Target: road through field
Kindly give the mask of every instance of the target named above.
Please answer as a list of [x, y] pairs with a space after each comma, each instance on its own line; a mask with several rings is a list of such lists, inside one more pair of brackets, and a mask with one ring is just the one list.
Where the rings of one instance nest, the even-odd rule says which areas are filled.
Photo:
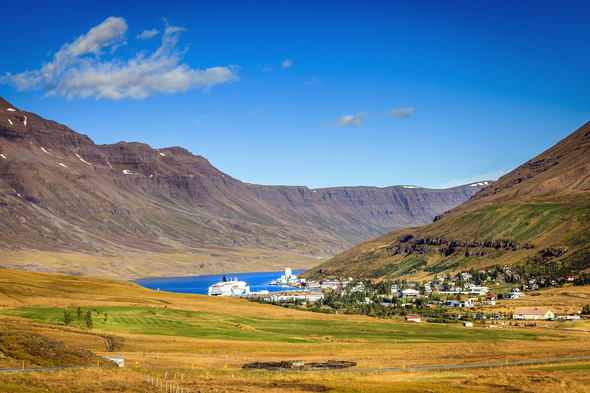
[[46, 371], [72, 370], [82, 369], [97, 368], [95, 367], [83, 367], [36, 367], [14, 368], [6, 368], [0, 369], [0, 374], [11, 373], [37, 372]]
[[[323, 370], [319, 369], [309, 370], [285, 370], [277, 371], [273, 370], [272, 372], [367, 372], [390, 371], [446, 371], [459, 369], [474, 368], [501, 367], [561, 362], [569, 361], [590, 360], [590, 356], [581, 356], [583, 357], [562, 358], [531, 360], [515, 361], [499, 363], [485, 363], [471, 364], [451, 365], [412, 367], [387, 368], [371, 369], [357, 369], [335, 370]], [[95, 367], [27, 367], [23, 368], [8, 368], [0, 369], [0, 374], [5, 373], [16, 373], [40, 371], [50, 371], [65, 370], [84, 369], [97, 368]]]
[[387, 368], [371, 369], [357, 369], [335, 370], [282, 370], [282, 372], [364, 372], [387, 371], [446, 371], [459, 369], [474, 368], [501, 367], [524, 365], [570, 361], [586, 360], [590, 360], [590, 356], [584, 356], [580, 357], [546, 359], [538, 360], [530, 360], [516, 361], [497, 363], [489, 363], [467, 364], [456, 365], [434, 366], [412, 367]]

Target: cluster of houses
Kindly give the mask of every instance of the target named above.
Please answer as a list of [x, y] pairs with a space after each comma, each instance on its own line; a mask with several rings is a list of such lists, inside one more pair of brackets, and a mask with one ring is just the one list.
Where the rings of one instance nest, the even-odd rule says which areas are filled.
[[520, 279], [520, 275], [512, 268], [507, 266], [502, 268], [503, 273], [509, 277], [511, 277], [515, 279], [515, 280], [519, 280]]
[[521, 297], [526, 295], [517, 287], [515, 287], [511, 289], [510, 293], [508, 293], [504, 294], [504, 299], [517, 299]]
[[[352, 293], [367, 290], [362, 281], [354, 281], [352, 277], [344, 280], [328, 279], [319, 282], [302, 280], [301, 287], [307, 290], [292, 294], [275, 294], [269, 297], [265, 297], [264, 300], [269, 301], [283, 302], [300, 301], [305, 303], [320, 301], [324, 299], [323, 293], [328, 292], [339, 292], [343, 295], [347, 290]], [[417, 285], [414, 283], [406, 283], [403, 290], [401, 285], [393, 284], [390, 289], [390, 294], [395, 296], [399, 299], [420, 299], [425, 294], [437, 291], [440, 295], [455, 296], [459, 295], [478, 296], [484, 296], [488, 294], [489, 288], [485, 286], [478, 286], [472, 283], [464, 283], [463, 287], [454, 284], [459, 281], [458, 276], [451, 278], [450, 283], [446, 291], [442, 285], [445, 281], [445, 277], [438, 277], [436, 281], [425, 282], [422, 287], [422, 292], [416, 289]], [[428, 307], [472, 307], [474, 301], [479, 301], [479, 298], [470, 298], [466, 300], [442, 302], [430, 302]], [[463, 280], [469, 280], [472, 276], [468, 273], [462, 273]], [[488, 296], [486, 305], [493, 305], [494, 298]], [[371, 302], [370, 298], [365, 298], [366, 304]]]
[[[520, 309], [514, 311], [512, 319], [517, 320], [528, 320], [526, 321], [535, 320], [552, 320], [557, 319], [576, 320], [580, 320], [580, 315], [557, 316], [550, 309], [538, 310]], [[405, 317], [405, 322], [421, 322], [421, 317], [417, 315], [409, 315]], [[473, 322], [464, 322], [463, 325], [466, 326], [473, 326]], [[485, 316], [479, 315], [474, 315], [475, 319], [480, 319], [485, 318]], [[501, 315], [496, 315], [495, 318], [499, 319]]]
[[[463, 272], [453, 277], [437, 277], [435, 280], [418, 285], [414, 283], [406, 283], [402, 286], [397, 284], [391, 286], [389, 295], [376, 295], [381, 297], [395, 296], [399, 299], [407, 299], [401, 303], [403, 307], [414, 308], [414, 299], [423, 298], [433, 292], [446, 297], [447, 301], [436, 301], [422, 302], [422, 306], [428, 307], [469, 308], [475, 305], [486, 306], [494, 306], [496, 302], [496, 297], [489, 293], [491, 287], [482, 285], [477, 285], [473, 282], [492, 282], [486, 285], [493, 286], [496, 275], [495, 271], [480, 269], [475, 280], [469, 272]], [[363, 292], [367, 290], [362, 281], [355, 281], [351, 278], [339, 280], [335, 279], [329, 279], [318, 282], [301, 280], [301, 286], [304, 290], [289, 294], [274, 294], [263, 299], [267, 301], [284, 302], [300, 301], [304, 303], [322, 302], [325, 297], [324, 293], [338, 293], [343, 296], [347, 293]], [[573, 319], [579, 318], [579, 316], [557, 316], [549, 310], [516, 310], [513, 315], [514, 320], [551, 320], [560, 318]], [[506, 299], [517, 299], [525, 295], [523, 291], [534, 291], [539, 289], [539, 285], [555, 284], [544, 279], [538, 280], [530, 279], [499, 297]], [[502, 272], [509, 278], [520, 280], [520, 274], [509, 266], [502, 268]], [[412, 322], [420, 322], [422, 317], [414, 315], [408, 315], [405, 320]], [[360, 303], [372, 303], [371, 298], [365, 296], [363, 300], [359, 299]], [[573, 281], [574, 277], [567, 276], [567, 281]], [[389, 303], [380, 303], [385, 306], [394, 306]], [[477, 319], [478, 315], [472, 315]]]

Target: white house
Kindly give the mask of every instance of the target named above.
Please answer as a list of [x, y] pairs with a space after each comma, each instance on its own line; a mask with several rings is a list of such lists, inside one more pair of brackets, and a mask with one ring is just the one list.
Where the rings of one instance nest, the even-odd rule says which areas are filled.
[[305, 295], [305, 300], [308, 302], [314, 302], [323, 300], [324, 296], [323, 293], [319, 292], [310, 292], [310, 293]]
[[484, 295], [488, 293], [489, 292], [489, 288], [485, 286], [480, 286], [470, 285], [469, 288], [468, 287], [470, 293], [476, 293], [482, 295]]
[[340, 284], [338, 280], [324, 280], [321, 284], [321, 289], [329, 289], [327, 290], [333, 289], [337, 289]]
[[400, 291], [398, 297], [403, 298], [417, 298], [420, 296], [420, 292], [416, 290], [411, 289], [408, 289]]

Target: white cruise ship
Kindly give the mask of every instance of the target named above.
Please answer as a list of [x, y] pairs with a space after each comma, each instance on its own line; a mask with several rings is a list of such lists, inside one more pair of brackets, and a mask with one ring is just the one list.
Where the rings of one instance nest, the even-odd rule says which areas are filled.
[[208, 296], [237, 296], [249, 293], [250, 289], [244, 281], [238, 281], [237, 277], [228, 281], [224, 275], [222, 281], [215, 284], [209, 287], [208, 292]]

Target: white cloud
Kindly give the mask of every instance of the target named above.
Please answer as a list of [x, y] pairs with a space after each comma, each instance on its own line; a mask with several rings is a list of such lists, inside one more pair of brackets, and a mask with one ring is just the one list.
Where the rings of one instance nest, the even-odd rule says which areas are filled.
[[395, 109], [390, 111], [386, 113], [378, 114], [373, 116], [372, 119], [375, 120], [386, 117], [408, 118], [412, 116], [414, 113], [414, 109], [412, 108], [404, 108], [400, 109]]
[[58, 57], [60, 54], [64, 58], [71, 56], [80, 56], [90, 53], [100, 56], [102, 48], [121, 40], [125, 35], [128, 26], [123, 18], [109, 17], [100, 25], [92, 28], [86, 35], [82, 35], [71, 44], [64, 44], [60, 50], [54, 57]]
[[[325, 125], [339, 126], [358, 127], [362, 124], [361, 123], [367, 119], [369, 114], [363, 111], [358, 113], [354, 116], [350, 115], [343, 116], [338, 118], [333, 122], [325, 123]], [[404, 108], [402, 109], [398, 109], [385, 113], [374, 115], [372, 116], [371, 120], [376, 120], [381, 118], [388, 117], [408, 118], [412, 116], [414, 112], [414, 108]], [[305, 82], [306, 85], [317, 84], [321, 83], [316, 78], [312, 78], [312, 82]]]
[[287, 59], [282, 62], [281, 67], [284, 69], [286, 69], [292, 66], [292, 60], [288, 59]]
[[495, 171], [493, 172], [489, 172], [484, 174], [469, 176], [470, 177], [452, 179], [438, 186], [437, 188], [443, 189], [455, 187], [463, 185], [472, 184], [476, 182], [480, 182], [488, 180], [493, 180], [493, 182], [510, 171]]
[[121, 44], [117, 44], [112, 46], [110, 52], [111, 54], [115, 54], [114, 53], [119, 47], [124, 46], [128, 44], [127, 41], [122, 42]]
[[309, 81], [304, 82], [304, 85], [312, 86], [316, 86], [322, 84], [322, 81], [319, 80], [315, 77], [311, 77], [313, 78]]
[[140, 34], [136, 36], [136, 39], [145, 40], [153, 37], [160, 32], [156, 29], [151, 29], [153, 30], [145, 30]]
[[270, 65], [266, 65], [263, 67], [263, 71], [266, 72], [274, 71], [275, 67], [274, 67]]
[[327, 123], [325, 125], [354, 127], [355, 128], [360, 126], [362, 121], [366, 120], [369, 112], [358, 112], [355, 116], [350, 115], [346, 115], [338, 118], [333, 122]]
[[190, 88], [202, 88], [206, 92], [213, 86], [238, 80], [238, 66], [214, 67], [203, 70], [190, 68], [187, 64], [181, 62], [182, 54], [176, 47], [180, 33], [186, 29], [169, 25], [165, 30], [160, 47], [153, 53], [149, 55], [142, 52], [127, 60], [115, 58], [109, 61], [101, 60], [102, 49], [109, 46], [115, 49], [120, 46], [127, 31], [127, 24], [123, 18], [109, 17], [105, 22], [91, 29], [86, 35], [82, 35], [70, 44], [66, 44], [54, 55], [52, 63], [45, 63], [39, 70], [27, 71], [13, 75], [9, 74], [0, 78], [0, 82], [11, 85], [20, 91], [34, 89], [47, 91], [46, 95], [60, 96], [69, 99], [77, 97], [91, 97], [117, 100], [125, 98], [141, 99], [157, 94], [168, 94], [186, 91]]

